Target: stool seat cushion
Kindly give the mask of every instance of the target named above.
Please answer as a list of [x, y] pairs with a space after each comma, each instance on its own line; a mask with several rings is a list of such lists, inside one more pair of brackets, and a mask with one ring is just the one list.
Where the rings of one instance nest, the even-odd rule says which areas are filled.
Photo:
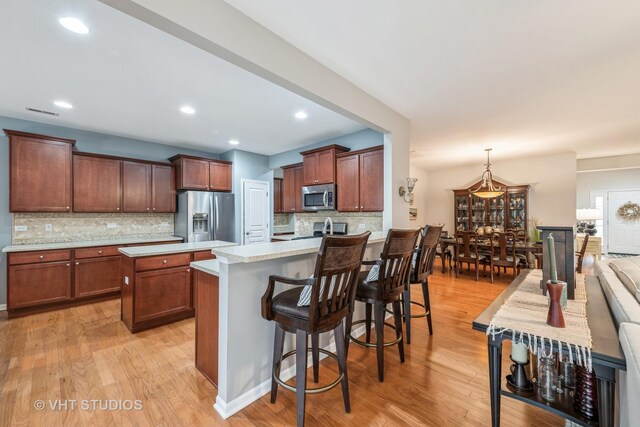
[[276, 313], [290, 317], [294, 317], [305, 320], [309, 320], [309, 306], [299, 306], [298, 303], [301, 294], [304, 288], [300, 286], [283, 292], [273, 297], [272, 304], [272, 310]]
[[376, 280], [373, 281], [367, 280], [368, 272], [366, 271], [362, 271], [359, 276], [359, 280], [356, 292], [356, 296], [360, 297], [369, 298], [375, 298], [377, 294], [378, 281]]

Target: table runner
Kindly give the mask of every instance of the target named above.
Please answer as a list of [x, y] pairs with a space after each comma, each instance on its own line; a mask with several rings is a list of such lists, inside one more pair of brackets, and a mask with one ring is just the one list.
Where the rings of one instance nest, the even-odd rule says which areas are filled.
[[[542, 294], [539, 283], [542, 279], [542, 270], [531, 270], [518, 287], [504, 302], [492, 319], [487, 330], [487, 335], [495, 336], [506, 331], [512, 331], [515, 342], [521, 342], [526, 335], [528, 341], [527, 345], [533, 354], [540, 352], [545, 356], [550, 356], [554, 348], [561, 352], [563, 348], [567, 348], [570, 361], [585, 367], [591, 372], [591, 357], [592, 339], [586, 316], [586, 307], [587, 301], [585, 279], [584, 274], [576, 274], [575, 300], [567, 300], [567, 307], [563, 312], [566, 328], [556, 328], [546, 324], [548, 309], [548, 297]], [[545, 354], [545, 344], [550, 344], [549, 354]]]

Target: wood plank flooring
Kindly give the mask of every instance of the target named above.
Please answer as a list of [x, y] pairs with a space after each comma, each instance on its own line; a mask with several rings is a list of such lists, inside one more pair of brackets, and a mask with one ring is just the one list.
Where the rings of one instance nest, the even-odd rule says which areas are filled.
[[[266, 396], [225, 421], [212, 409], [217, 390], [194, 368], [194, 319], [188, 320], [132, 335], [120, 321], [120, 301], [114, 300], [11, 320], [0, 316], [0, 426], [200, 426], [223, 425], [240, 426], [295, 425], [295, 394], [280, 389], [276, 404], [271, 404]], [[476, 283], [468, 272], [458, 279], [451, 274], [437, 271], [429, 281], [433, 310], [434, 336], [428, 337], [425, 319], [413, 319], [412, 345], [406, 346], [406, 363], [400, 364], [396, 346], [385, 350], [385, 383], [377, 382], [375, 350], [352, 344], [348, 361], [352, 412], [344, 413], [340, 386], [324, 394], [307, 396], [307, 426], [348, 425], [375, 425], [485, 426], [490, 421], [486, 337], [471, 329], [471, 322], [506, 286], [512, 278], [501, 275], [493, 285], [486, 279]], [[563, 420], [548, 413], [510, 399], [502, 399], [502, 421], [504, 426], [562, 426]], [[93, 410], [80, 407], [83, 400], [116, 401], [124, 400], [141, 401], [142, 410]], [[320, 382], [326, 384], [334, 378], [337, 368], [331, 359], [321, 363]], [[77, 408], [51, 409], [48, 403], [57, 400], [77, 400]], [[47, 406], [45, 410], [35, 410], [36, 400], [44, 400]], [[414, 299], [420, 300], [419, 286], [414, 286]], [[508, 344], [504, 350], [506, 373], [509, 350]]]

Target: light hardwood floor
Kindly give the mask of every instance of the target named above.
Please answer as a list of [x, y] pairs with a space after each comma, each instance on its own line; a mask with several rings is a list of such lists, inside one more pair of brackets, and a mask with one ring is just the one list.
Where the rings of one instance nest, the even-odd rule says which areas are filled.
[[[194, 323], [192, 319], [132, 335], [119, 320], [120, 301], [113, 300], [105, 302], [11, 320], [0, 316], [0, 426], [127, 426], [294, 425], [296, 415], [294, 394], [280, 389], [276, 404], [270, 404], [267, 395], [224, 422], [213, 408], [217, 390], [194, 368]], [[491, 285], [486, 278], [476, 283], [469, 273], [456, 280], [451, 274], [437, 271], [429, 281], [433, 310], [434, 336], [428, 336], [425, 319], [414, 319], [412, 343], [406, 347], [406, 363], [400, 364], [396, 347], [385, 349], [385, 383], [377, 382], [375, 350], [351, 344], [348, 362], [352, 412], [344, 413], [340, 386], [324, 394], [307, 396], [307, 425], [395, 425], [484, 426], [490, 423], [486, 337], [471, 329], [471, 322], [506, 286], [511, 279], [502, 275]], [[502, 399], [502, 420], [504, 426], [562, 426], [564, 421], [543, 411], [509, 399]], [[77, 400], [79, 407], [82, 400], [103, 400], [140, 400], [143, 407], [141, 411], [131, 410], [35, 410], [35, 401]], [[331, 381], [337, 369], [333, 361], [324, 360], [320, 367], [320, 383]], [[508, 344], [504, 350], [506, 373], [509, 351]], [[419, 286], [415, 286], [413, 298], [418, 299]]]

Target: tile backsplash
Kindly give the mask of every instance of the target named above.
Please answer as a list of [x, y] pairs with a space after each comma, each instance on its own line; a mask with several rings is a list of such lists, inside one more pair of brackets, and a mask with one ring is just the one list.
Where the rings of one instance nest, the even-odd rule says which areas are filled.
[[124, 238], [147, 238], [169, 236], [173, 236], [174, 230], [174, 215], [170, 213], [166, 214], [88, 213], [21, 213], [13, 215], [12, 244], [16, 245], [25, 244], [37, 244]]
[[[382, 212], [343, 213], [339, 212], [327, 212], [323, 213], [298, 213], [294, 214], [295, 218], [294, 230], [296, 234], [305, 235], [309, 235], [313, 233], [313, 222], [324, 222], [328, 215], [334, 222], [342, 222], [347, 223], [347, 229], [349, 234], [357, 233], [361, 231], [369, 231], [374, 232], [383, 230], [383, 223]], [[364, 224], [364, 230], [359, 229], [359, 224]]]

